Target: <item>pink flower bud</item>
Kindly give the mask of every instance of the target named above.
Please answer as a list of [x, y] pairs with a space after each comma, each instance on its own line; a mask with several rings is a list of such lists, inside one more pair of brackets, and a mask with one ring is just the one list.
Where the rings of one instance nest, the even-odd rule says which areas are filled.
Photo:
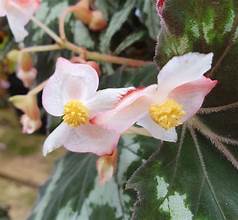
[[41, 124], [40, 110], [37, 104], [36, 96], [34, 95], [29, 94], [25, 95], [17, 95], [10, 98], [9, 101], [12, 102], [13, 105], [24, 113], [24, 114], [21, 118], [21, 123], [23, 126], [23, 133], [31, 134], [32, 133], [41, 127], [42, 122]]
[[102, 156], [98, 159], [96, 163], [97, 171], [98, 171], [99, 181], [100, 185], [104, 185], [105, 183], [111, 179], [116, 169], [117, 163], [117, 158], [118, 156], [117, 149], [115, 149], [112, 154], [113, 155], [106, 155]]
[[92, 17], [91, 21], [89, 25], [89, 29], [93, 31], [100, 31], [106, 28], [107, 24], [107, 22], [104, 17], [101, 11], [97, 10], [96, 10], [92, 12]]

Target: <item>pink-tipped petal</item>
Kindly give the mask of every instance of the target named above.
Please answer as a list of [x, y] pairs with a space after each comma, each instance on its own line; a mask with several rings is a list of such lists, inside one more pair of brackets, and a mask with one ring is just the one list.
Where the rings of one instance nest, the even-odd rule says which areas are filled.
[[69, 137], [71, 133], [72, 129], [73, 128], [68, 127], [66, 124], [62, 123], [46, 138], [46, 139], [43, 146], [43, 155], [46, 156], [47, 154], [60, 147], [63, 146]]
[[112, 154], [113, 151], [117, 145], [120, 137], [120, 135], [116, 132], [112, 130], [105, 129], [99, 126], [90, 124], [88, 125], [83, 125], [77, 128], [75, 128], [71, 129], [70, 136], [65, 140], [64, 147], [70, 151], [84, 153], [88, 153], [88, 152], [96, 154], [100, 156], [108, 154]]
[[39, 1], [37, 0], [19, 1], [21, 0], [15, 1], [9, 0], [7, 3], [7, 9], [6, 7], [7, 13], [7, 18], [11, 29], [16, 41], [19, 42], [24, 40], [24, 39], [28, 34], [28, 33], [25, 29], [25, 25], [29, 22], [31, 17], [39, 7]]
[[173, 57], [161, 70], [157, 77], [158, 81], [158, 94], [160, 94], [160, 96], [164, 96], [168, 95], [168, 93], [177, 87], [183, 84], [196, 80], [200, 79], [211, 67], [213, 55], [213, 53], [206, 54], [194, 53], [187, 53], [186, 55]]
[[[107, 128], [113, 129], [120, 133], [124, 132], [125, 131], [129, 128], [138, 120], [145, 115], [148, 110], [149, 106], [152, 102], [151, 98], [150, 97], [146, 91], [150, 89], [135, 89], [134, 91], [130, 91], [128, 95], [126, 95], [118, 105], [117, 107], [110, 111], [99, 114], [93, 119], [93, 123], [102, 125], [103, 126]], [[150, 87], [154, 87], [157, 85], [153, 85]]]
[[172, 128], [168, 130], [166, 130], [161, 127], [154, 122], [148, 114], [147, 115], [138, 121], [137, 124], [143, 127], [155, 138], [160, 140], [172, 142], [176, 142], [177, 140], [177, 134], [175, 128]]
[[187, 120], [193, 116], [200, 108], [201, 107], [205, 97], [215, 86], [218, 82], [216, 80], [212, 80], [208, 78], [204, 77], [201, 78], [201, 79], [188, 83], [185, 84], [179, 87], [178, 87], [169, 94], [169, 98], [171, 98], [175, 100], [183, 106], [183, 109], [186, 113], [182, 119], [181, 122], [183, 122]]
[[98, 159], [96, 162], [96, 166], [98, 174], [99, 180], [100, 185], [103, 185], [110, 180], [113, 176], [113, 173], [114, 175], [116, 169], [118, 156], [117, 150], [116, 147], [111, 155], [104, 155], [98, 158]]
[[105, 111], [110, 110], [116, 106], [124, 95], [129, 91], [135, 89], [132, 87], [129, 88], [107, 89], [97, 91], [95, 96], [87, 101], [86, 104], [87, 106], [90, 110], [91, 117], [95, 116], [94, 115]]
[[58, 58], [56, 65], [56, 69], [54, 73], [50, 78], [47, 83], [43, 91], [42, 101], [43, 105], [47, 112], [53, 115], [58, 116], [62, 116], [63, 112], [64, 105], [70, 100], [76, 99], [85, 100], [95, 95], [98, 85], [99, 81], [98, 80], [98, 76], [96, 72], [93, 68], [88, 65], [82, 64], [74, 64], [67, 60], [63, 58]]

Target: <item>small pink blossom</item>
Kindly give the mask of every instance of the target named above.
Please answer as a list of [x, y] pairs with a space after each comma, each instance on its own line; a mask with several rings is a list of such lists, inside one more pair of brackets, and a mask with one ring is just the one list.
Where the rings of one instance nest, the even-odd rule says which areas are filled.
[[22, 128], [22, 132], [27, 134], [31, 134], [40, 128], [42, 124], [41, 119], [40, 110], [37, 104], [36, 96], [29, 93], [26, 95], [18, 95], [14, 96], [9, 99], [15, 107], [19, 109], [24, 113], [21, 117], [21, 119], [20, 121], [23, 127]]
[[44, 144], [43, 149], [43, 154], [45, 155], [57, 148], [63, 146], [69, 150], [75, 152], [90, 152], [101, 156], [102, 155], [111, 154], [114, 149], [117, 145], [120, 135], [115, 130], [103, 128], [92, 121], [93, 118], [98, 114], [111, 109], [120, 101], [121, 96], [132, 88], [110, 89], [106, 89], [97, 91], [99, 80], [97, 72], [91, 66], [84, 64], [74, 64], [63, 58], [57, 60], [55, 73], [49, 79], [43, 91], [42, 101], [44, 107], [49, 114], [56, 116], [63, 116], [63, 122], [49, 135]]
[[30, 118], [27, 114], [23, 114], [21, 117], [20, 121], [22, 125], [22, 133], [27, 134], [31, 134], [35, 132], [37, 130], [42, 126], [42, 123], [40, 118], [36, 118], [34, 119]]
[[98, 171], [99, 181], [100, 185], [103, 185], [110, 180], [115, 172], [117, 164], [117, 159], [118, 155], [117, 150], [116, 148], [111, 155], [106, 155], [99, 157], [96, 163], [97, 173]]
[[157, 84], [152, 85], [141, 90], [136, 90], [123, 99], [116, 108], [100, 115], [94, 118], [95, 123], [103, 125], [104, 127], [113, 129], [120, 133], [124, 132], [135, 123], [143, 127], [155, 138], [167, 141], [175, 142], [177, 138], [175, 127], [181, 124], [192, 117], [198, 111], [202, 104], [206, 95], [213, 89], [217, 82], [216, 80], [212, 80], [203, 76], [211, 67], [213, 54], [188, 53], [182, 56], [173, 57], [161, 70], [157, 78]]
[[16, 73], [17, 78], [21, 80], [24, 86], [24, 87], [29, 88], [31, 87], [37, 75], [37, 70], [33, 67], [29, 70], [28, 71], [24, 71], [23, 69], [19, 67], [17, 71], [17, 75]]
[[0, 17], [5, 16], [7, 17], [8, 22], [16, 41], [19, 42], [24, 40], [24, 39], [28, 34], [26, 30], [25, 29], [26, 24], [28, 23], [31, 17], [36, 11], [38, 8], [40, 4], [40, 0], [1, 0], [0, 3]]

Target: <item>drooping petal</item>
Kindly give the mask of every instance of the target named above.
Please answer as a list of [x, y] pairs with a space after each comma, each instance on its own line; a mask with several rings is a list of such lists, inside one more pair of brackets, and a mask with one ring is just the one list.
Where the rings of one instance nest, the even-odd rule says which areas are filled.
[[194, 53], [187, 53], [186, 55], [173, 57], [162, 69], [158, 75], [158, 94], [161, 96], [167, 96], [170, 91], [181, 85], [192, 81], [197, 80], [203, 76], [211, 67], [212, 60], [213, 56], [213, 53], [206, 54]]
[[86, 104], [87, 106], [90, 110], [91, 117], [92, 117], [96, 114], [105, 111], [110, 110], [117, 105], [123, 96], [129, 91], [135, 89], [132, 87], [128, 88], [115, 88], [101, 90], [97, 91], [95, 96], [87, 101]]
[[74, 64], [63, 58], [60, 58], [57, 60], [55, 73], [51, 76], [46, 85], [43, 91], [42, 102], [43, 100], [43, 105], [47, 112], [53, 115], [58, 116], [63, 114], [64, 103], [65, 104], [70, 100], [76, 99], [85, 100], [95, 95], [98, 86], [99, 80], [96, 71], [88, 65], [82, 64]]
[[164, 129], [154, 122], [148, 114], [147, 115], [138, 121], [137, 124], [145, 128], [153, 137], [164, 141], [175, 142], [177, 141], [177, 134], [175, 128], [172, 128], [168, 130]]
[[64, 145], [64, 144], [69, 137], [71, 133], [72, 129], [64, 123], [61, 123], [46, 139], [43, 146], [43, 155], [45, 156], [49, 153], [58, 148]]
[[124, 132], [125, 131], [129, 128], [137, 121], [142, 117], [145, 115], [148, 110], [149, 106], [153, 101], [151, 99], [149, 92], [147, 93], [150, 89], [156, 87], [156, 85], [152, 85], [150, 88], [144, 89], [138, 89], [131, 92], [123, 98], [116, 108], [112, 109], [114, 110], [109, 111], [99, 114], [94, 118], [92, 122], [96, 124], [98, 124], [104, 126], [104, 127], [113, 129], [120, 133]]
[[217, 84], [217, 80], [212, 80], [208, 78], [204, 77], [201, 78], [201, 79], [188, 83], [178, 87], [172, 91], [169, 95], [169, 98], [171, 98], [175, 100], [182, 105], [185, 112], [186, 113], [182, 119], [181, 122], [183, 122], [187, 120], [195, 114], [200, 108], [201, 107], [205, 97], [215, 86]]
[[111, 179], [116, 169], [117, 164], [118, 154], [116, 147], [111, 155], [106, 155], [99, 157], [97, 161], [96, 162], [96, 166], [98, 174], [99, 180], [100, 185], [103, 185]]
[[7, 4], [7, 17], [9, 24], [16, 41], [19, 42], [24, 40], [24, 39], [28, 34], [29, 33], [25, 30], [25, 26], [29, 21], [31, 17], [39, 7], [39, 0], [35, 0], [21, 1], [20, 0], [16, 1], [9, 0]]
[[67, 149], [74, 152], [86, 153], [88, 152], [96, 154], [100, 156], [103, 155], [107, 154], [111, 154], [118, 143], [120, 135], [116, 132], [115, 131], [106, 129], [96, 125], [89, 124], [87, 125], [83, 125], [77, 128], [72, 128], [69, 137], [65, 140], [64, 147]]

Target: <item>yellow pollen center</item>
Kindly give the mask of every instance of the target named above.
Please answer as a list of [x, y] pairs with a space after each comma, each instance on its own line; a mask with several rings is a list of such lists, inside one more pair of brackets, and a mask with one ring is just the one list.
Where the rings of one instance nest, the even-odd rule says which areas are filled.
[[153, 120], [155, 122], [165, 129], [169, 129], [175, 127], [181, 123], [180, 121], [183, 115], [185, 115], [185, 113], [183, 110], [182, 106], [172, 99], [169, 99], [160, 105], [156, 104], [151, 105], [149, 109], [149, 114], [150, 116]]
[[77, 127], [81, 125], [87, 124], [89, 120], [89, 111], [87, 107], [81, 102], [77, 100], [72, 100], [65, 104], [64, 109], [64, 114], [63, 119], [65, 123], [72, 127]]

